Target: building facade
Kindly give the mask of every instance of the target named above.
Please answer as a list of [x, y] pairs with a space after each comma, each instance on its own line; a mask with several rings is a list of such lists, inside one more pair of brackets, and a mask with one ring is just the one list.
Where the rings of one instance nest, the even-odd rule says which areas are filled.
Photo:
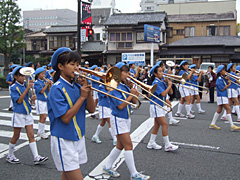
[[77, 24], [77, 12], [67, 9], [54, 9], [50, 10], [39, 10], [23, 11], [23, 24], [25, 29], [29, 29], [34, 31], [38, 31], [47, 27], [54, 25], [70, 25]]

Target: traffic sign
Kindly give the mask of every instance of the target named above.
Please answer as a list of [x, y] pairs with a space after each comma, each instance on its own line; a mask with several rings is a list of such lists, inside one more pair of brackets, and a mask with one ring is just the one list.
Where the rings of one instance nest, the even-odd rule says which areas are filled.
[[156, 43], [160, 43], [160, 28], [155, 26], [145, 24], [144, 27], [144, 41]]

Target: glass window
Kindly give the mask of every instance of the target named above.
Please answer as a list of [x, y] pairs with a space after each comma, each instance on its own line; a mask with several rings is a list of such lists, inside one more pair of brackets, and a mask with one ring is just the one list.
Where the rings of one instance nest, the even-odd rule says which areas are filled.
[[133, 33], [129, 32], [127, 34], [127, 41], [132, 41], [132, 34]]
[[120, 33], [116, 33], [116, 41], [120, 41]]
[[185, 27], [185, 31], [184, 29], [185, 35], [186, 37], [193, 36], [195, 36], [195, 27]]
[[116, 33], [110, 33], [110, 41], [116, 41], [115, 34]]
[[167, 37], [170, 38], [173, 36], [173, 28], [171, 27], [167, 29]]
[[184, 30], [182, 29], [177, 29], [176, 32], [177, 35], [184, 35]]
[[126, 41], [126, 33], [122, 33], [122, 37], [121, 41]]

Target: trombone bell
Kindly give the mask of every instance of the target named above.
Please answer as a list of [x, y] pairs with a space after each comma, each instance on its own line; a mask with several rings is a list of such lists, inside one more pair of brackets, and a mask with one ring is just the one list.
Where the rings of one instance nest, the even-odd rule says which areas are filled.
[[25, 68], [21, 68], [19, 72], [23, 75], [28, 76], [32, 75], [35, 71], [33, 68], [29, 67], [23, 67]]
[[[110, 85], [108, 86], [105, 86], [106, 90], [111, 91], [115, 89], [111, 88], [112, 87], [115, 87], [113, 88], [117, 88], [121, 80], [120, 77], [121, 79], [121, 73], [120, 69], [116, 67], [113, 67], [109, 69], [106, 74], [105, 80], [105, 84]], [[110, 87], [109, 86], [110, 86], [112, 86]]]

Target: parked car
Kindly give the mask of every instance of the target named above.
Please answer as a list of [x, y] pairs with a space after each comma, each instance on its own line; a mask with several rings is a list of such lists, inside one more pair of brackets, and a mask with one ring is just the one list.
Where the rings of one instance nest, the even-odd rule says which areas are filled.
[[209, 66], [212, 66], [213, 67], [213, 71], [216, 72], [216, 67], [215, 63], [207, 62], [205, 62], [201, 64], [199, 70], [202, 70], [205, 74], [207, 71]]

